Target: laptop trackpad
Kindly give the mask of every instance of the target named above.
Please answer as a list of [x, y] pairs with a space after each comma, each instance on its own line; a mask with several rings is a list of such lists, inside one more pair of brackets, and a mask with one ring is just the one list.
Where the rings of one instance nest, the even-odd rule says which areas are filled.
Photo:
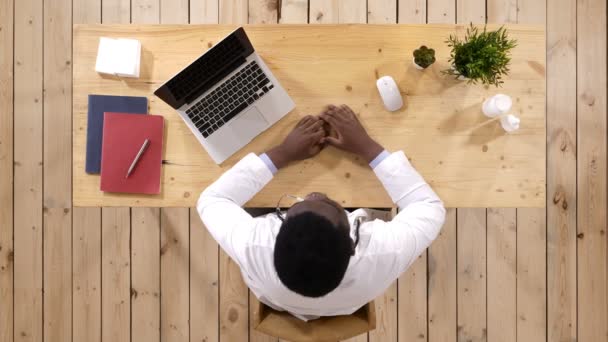
[[252, 140], [256, 136], [263, 131], [268, 127], [268, 123], [266, 120], [258, 110], [257, 108], [253, 107], [245, 112], [237, 118], [231, 123], [230, 127], [234, 134], [238, 137], [239, 141], [246, 143]]

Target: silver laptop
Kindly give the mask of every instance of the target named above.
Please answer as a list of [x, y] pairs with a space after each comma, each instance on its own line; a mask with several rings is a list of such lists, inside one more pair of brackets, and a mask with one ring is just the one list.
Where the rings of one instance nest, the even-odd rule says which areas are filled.
[[291, 111], [296, 105], [254, 49], [242, 26], [225, 38], [156, 90], [154, 94], [175, 109], [215, 162], [219, 164], [250, 142], [254, 138]]

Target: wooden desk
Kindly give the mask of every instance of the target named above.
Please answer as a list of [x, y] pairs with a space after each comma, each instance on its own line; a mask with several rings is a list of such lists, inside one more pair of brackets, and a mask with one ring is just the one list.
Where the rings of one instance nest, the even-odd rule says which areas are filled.
[[[370, 134], [391, 151], [402, 149], [449, 207], [545, 207], [545, 33], [542, 27], [508, 25], [510, 35], [518, 40], [518, 46], [513, 52], [510, 76], [501, 89], [467, 84], [444, 76], [439, 72], [448, 67], [449, 50], [444, 42], [451, 33], [464, 34], [465, 26], [447, 25], [283, 25], [245, 26], [254, 46], [296, 102], [297, 108], [278, 123], [220, 166], [214, 164], [175, 112], [152, 94], [157, 87], [234, 29], [236, 26], [114, 25], [76, 25], [74, 29], [73, 198], [74, 206], [194, 206], [201, 191], [248, 152], [260, 153], [278, 143], [304, 114], [317, 114], [327, 103], [348, 104], [357, 112]], [[84, 173], [87, 101], [87, 94], [107, 94], [149, 96], [151, 113], [165, 115], [167, 128], [164, 158], [170, 162], [162, 167], [162, 194], [155, 196], [109, 194], [99, 191], [99, 177]], [[393, 205], [381, 185], [364, 161], [328, 147], [314, 159], [296, 163], [281, 171], [271, 183], [247, 205], [274, 207], [284, 193], [303, 195], [313, 191], [322, 191], [346, 206], [386, 207]], [[138, 38], [143, 45], [141, 79], [120, 79], [98, 75], [94, 70], [98, 40], [101, 36]], [[481, 113], [481, 102], [488, 96], [499, 92], [508, 94], [514, 98], [514, 112], [522, 118], [522, 128], [514, 134], [505, 134], [497, 121], [489, 121]], [[405, 97], [406, 107], [395, 114], [384, 110], [375, 86], [375, 78], [382, 75], [393, 75]], [[411, 52], [422, 44], [436, 48], [437, 62], [425, 72], [416, 71], [411, 62]]]

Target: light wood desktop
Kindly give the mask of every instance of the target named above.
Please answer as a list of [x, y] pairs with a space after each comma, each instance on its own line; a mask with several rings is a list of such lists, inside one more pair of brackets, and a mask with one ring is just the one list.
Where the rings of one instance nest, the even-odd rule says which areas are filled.
[[[545, 28], [538, 26], [508, 25], [509, 34], [519, 42], [513, 51], [510, 74], [501, 88], [471, 85], [442, 74], [441, 70], [448, 68], [449, 49], [444, 41], [451, 34], [464, 35], [466, 25], [270, 25], [245, 26], [246, 31], [254, 46], [296, 103], [296, 109], [221, 165], [215, 165], [175, 111], [152, 94], [156, 88], [232, 31], [237, 26], [209, 25], [74, 25], [73, 109], [73, 206], [119, 206], [180, 207], [193, 206], [202, 190], [249, 152], [261, 153], [280, 142], [302, 116], [319, 113], [326, 104], [348, 104], [357, 112], [369, 133], [390, 151], [403, 150], [417, 169], [433, 187], [448, 207], [545, 207]], [[149, 113], [163, 115], [166, 120], [164, 158], [160, 195], [152, 196], [102, 193], [99, 189], [99, 176], [84, 173], [88, 94], [148, 96], [150, 105]], [[246, 205], [257, 207], [273, 207], [282, 194], [304, 195], [313, 191], [325, 192], [346, 207], [389, 207], [393, 204], [370, 168], [359, 158], [328, 147], [315, 158], [293, 164], [280, 171], [268, 186]], [[98, 75], [94, 70], [98, 41], [101, 36], [137, 38], [142, 42], [141, 77], [137, 80]], [[514, 99], [513, 112], [522, 118], [520, 131], [508, 134], [504, 132], [498, 121], [486, 118], [481, 111], [482, 100], [497, 93], [506, 93]], [[395, 79], [404, 97], [405, 105], [400, 111], [391, 113], [384, 109], [374, 81], [382, 75], [390, 75]], [[412, 66], [412, 50], [426, 44], [436, 50], [437, 62], [422, 73]]]

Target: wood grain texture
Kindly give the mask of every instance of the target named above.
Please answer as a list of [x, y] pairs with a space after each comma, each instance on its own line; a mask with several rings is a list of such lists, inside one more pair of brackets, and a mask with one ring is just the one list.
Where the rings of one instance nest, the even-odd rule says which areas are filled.
[[101, 0], [72, 0], [73, 11], [72, 13], [73, 23], [77, 24], [82, 24], [86, 23], [90, 24], [97, 23], [101, 23], [101, 17], [102, 9]]
[[3, 203], [0, 207], [0, 303], [3, 313], [0, 317], [0, 341], [5, 342], [13, 339], [13, 222], [13, 169], [14, 165], [13, 152], [13, 76], [14, 26], [13, 22], [14, 10], [14, 0], [0, 2], [0, 45], [2, 49], [0, 53], [0, 114], [0, 162], [0, 203]]
[[219, 337], [218, 329], [219, 325], [219, 248], [217, 243], [203, 225], [198, 213], [195, 209], [190, 209], [190, 330], [190, 341], [218, 341]]
[[376, 308], [376, 316], [377, 320], [376, 325], [376, 329], [369, 332], [369, 342], [374, 342], [397, 341], [397, 331], [398, 327], [397, 316], [397, 281], [393, 282], [382, 295], [374, 300]]
[[248, 291], [247, 287], [243, 281], [239, 267], [225, 252], [220, 249], [219, 268], [220, 281], [219, 300], [219, 312], [220, 318], [219, 331], [220, 341], [244, 341], [248, 340], [248, 313]]
[[130, 290], [131, 286], [130, 277], [130, 208], [103, 208], [102, 213], [102, 232], [101, 236], [102, 272], [101, 278], [102, 282], [102, 342], [130, 342], [131, 313], [130, 308]]
[[[487, 22], [492, 23], [518, 23], [518, 0], [487, 0]], [[534, 2], [527, 0], [521, 0], [521, 2]]]
[[132, 9], [131, 21], [132, 23], [145, 24], [158, 24], [160, 21], [160, 0], [131, 0], [131, 11]]
[[367, 19], [369, 24], [388, 24], [397, 22], [397, 1], [393, 0], [368, 0]]
[[517, 341], [545, 341], [547, 334], [547, 310], [546, 255], [546, 243], [547, 229], [545, 213], [543, 210], [527, 208], [517, 209], [517, 337]]
[[101, 342], [101, 268], [101, 208], [74, 208], [73, 217], [73, 286], [72, 292], [73, 302], [73, 341]]
[[487, 295], [486, 276], [486, 209], [477, 208], [475, 209], [458, 209], [457, 220], [457, 304], [457, 334], [459, 341], [487, 341], [487, 330], [486, 321], [487, 317], [486, 304]]
[[43, 180], [43, 33], [43, 9], [41, 0], [25, 0], [14, 3], [15, 16], [14, 27], [15, 42], [14, 51], [14, 205], [14, 305], [14, 341], [42, 342], [43, 338]]
[[445, 223], [439, 235], [430, 247], [428, 253], [428, 342], [456, 341], [457, 313], [457, 268], [456, 264], [457, 252], [457, 246], [456, 242], [457, 238], [457, 210], [453, 208], [447, 209]]
[[576, 55], [577, 37], [576, 32], [576, 0], [548, 0], [547, 5], [547, 161], [547, 294], [548, 315], [547, 332], [549, 341], [569, 341], [576, 340], [577, 322], [576, 301], [577, 303], [576, 262], [577, 207], [576, 168], [577, 139], [576, 120], [577, 103], [576, 86], [577, 81], [576, 74], [577, 63]]
[[131, 19], [131, 4], [130, 0], [101, 0], [101, 7], [102, 11], [101, 15], [101, 19], [104, 24], [123, 23], [129, 23]]
[[189, 0], [160, 0], [160, 23], [167, 24], [187, 24], [189, 21]]
[[190, 24], [213, 24], [218, 23], [219, 19], [219, 0], [190, 0]]
[[488, 209], [487, 211], [487, 314], [487, 340], [492, 341], [516, 341], [517, 337], [517, 259], [517, 235], [518, 231], [516, 209], [512, 208]]
[[430, 24], [442, 23], [449, 24], [456, 23], [456, 1], [448, 0], [427, 0], [427, 22]]
[[[72, 327], [73, 331], [72, 336], [73, 341], [80, 341], [101, 342], [101, 241], [101, 208], [73, 208], [72, 249], [72, 261], [73, 283], [72, 288], [73, 322]], [[83, 0], [74, 0], [72, 20], [75, 23], [101, 23], [101, 1]]]
[[577, 217], [578, 309], [578, 341], [598, 341], [608, 339], [608, 284], [607, 203], [607, 98], [607, 41], [607, 1], [595, 0], [577, 1], [577, 128], [578, 132], [577, 171], [577, 207], [578, 213]]
[[219, 0], [219, 23], [224, 24], [246, 24], [248, 21], [248, 0]]
[[248, 0], [248, 24], [278, 24], [278, 12], [279, 0]]
[[398, 0], [398, 9], [397, 18], [399, 23], [418, 23], [422, 24], [426, 23], [427, 9], [427, 0]]
[[277, 337], [271, 336], [264, 333], [258, 331], [254, 329], [254, 309], [257, 302], [254, 293], [248, 290], [249, 300], [249, 308], [248, 312], [249, 316], [249, 342], [278, 342], [279, 340]]
[[404, 274], [399, 277], [398, 284], [398, 322], [397, 320], [399, 341], [425, 341], [428, 339], [427, 332], [427, 252], [424, 252], [410, 267]]
[[345, 23], [367, 23], [367, 2], [364, 0], [310, 0], [309, 3], [310, 7], [309, 22], [312, 23], [326, 24]]
[[161, 210], [161, 247], [160, 251], [161, 259], [161, 341], [189, 341], [189, 223], [189, 210], [185, 208], [167, 208]]
[[457, 23], [466, 24], [472, 23], [477, 24], [482, 24], [486, 22], [486, 0], [456, 0], [456, 19]]
[[308, 22], [308, 0], [280, 0], [280, 14], [279, 23], [284, 24], [300, 24]]
[[161, 291], [160, 286], [160, 213], [159, 208], [132, 208], [131, 213], [131, 320], [131, 342], [160, 341], [160, 309], [161, 305], [160, 298]]
[[72, 58], [71, 54], [72, 10], [72, 0], [58, 0], [44, 3], [44, 57], [43, 80], [44, 94], [43, 170], [44, 198], [43, 233], [44, 311], [44, 341], [68, 341], [72, 339], [72, 246], [71, 159]]
[[[149, 96], [153, 89], [188, 62], [210, 43], [214, 43], [234, 28], [226, 26], [76, 26], [76, 59], [74, 67], [75, 86], [74, 103], [74, 186], [79, 189], [74, 195], [75, 205], [187, 206], [196, 202], [193, 194], [206, 186], [250, 151], [262, 151], [280, 141], [302, 115], [317, 112], [327, 103], [349, 103], [360, 116], [370, 134], [390, 150], [407, 149], [414, 165], [434, 187], [447, 206], [493, 205], [498, 206], [544, 206], [544, 151], [542, 147], [545, 140], [543, 49], [544, 39], [542, 31], [531, 27], [510, 26], [510, 34], [519, 40], [519, 49], [514, 50], [510, 78], [501, 90], [512, 95], [528, 108], [522, 115], [528, 124], [514, 134], [503, 134], [497, 121], [487, 121], [479, 112], [480, 102], [496, 90], [444, 78], [439, 71], [448, 66], [442, 58], [423, 74], [413, 69], [411, 63], [402, 63], [403, 55], [419, 46], [418, 36], [423, 35], [436, 48], [438, 56], [447, 56], [448, 50], [443, 41], [454, 26], [395, 26], [373, 25], [335, 26], [260, 26], [247, 26], [248, 36], [297, 103], [296, 109], [220, 166], [215, 165], [174, 111], [160, 101], [151, 101], [151, 112], [165, 115], [167, 127], [165, 158], [179, 165], [164, 168], [162, 194], [154, 196], [104, 194], [98, 191], [99, 176], [83, 174], [86, 118], [86, 93], [127, 94]], [[392, 204], [381, 185], [363, 161], [329, 148], [314, 159], [288, 166], [247, 205], [271, 208], [282, 193], [308, 193], [322, 188], [345, 206], [388, 206]], [[93, 44], [100, 35], [137, 37], [154, 57], [154, 68], [150, 58], [144, 58], [142, 78], [121, 83], [111, 78], [102, 78], [89, 67], [96, 55], [97, 45]], [[378, 74], [404, 75], [396, 78], [401, 90], [408, 93], [408, 107], [399, 115], [384, 111], [373, 82]], [[293, 181], [305, 167], [310, 180], [304, 183]], [[350, 190], [353, 183], [370, 190], [365, 193]], [[314, 63], [310, 63], [310, 50], [318, 51]], [[344, 56], [359, 56], [348, 63], [344, 63]], [[169, 45], [183, 52], [176, 55]], [[488, 177], [487, 169], [497, 170]], [[465, 27], [457, 26], [461, 34]], [[363, 40], [374, 44], [359, 44]]]

